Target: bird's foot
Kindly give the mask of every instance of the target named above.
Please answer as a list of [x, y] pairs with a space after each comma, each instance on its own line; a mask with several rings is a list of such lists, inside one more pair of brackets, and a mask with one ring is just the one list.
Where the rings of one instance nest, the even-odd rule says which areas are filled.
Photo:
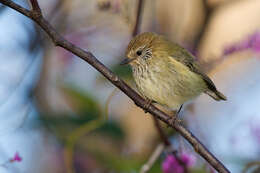
[[148, 99], [146, 99], [146, 102], [144, 106], [144, 112], [147, 113], [148, 112], [148, 108], [149, 108], [152, 102], [152, 100]]
[[172, 117], [170, 117], [166, 120], [170, 122], [169, 123], [171, 124], [167, 126], [170, 127], [170, 125], [174, 125], [176, 123], [180, 124], [182, 121], [182, 120], [178, 118], [179, 117], [175, 115]]
[[175, 125], [173, 124], [177, 123], [179, 124], [183, 121], [179, 119], [178, 116], [181, 111], [181, 110], [183, 106], [184, 105], [181, 105], [177, 112], [174, 112], [172, 117], [169, 117], [168, 120], [171, 125]]

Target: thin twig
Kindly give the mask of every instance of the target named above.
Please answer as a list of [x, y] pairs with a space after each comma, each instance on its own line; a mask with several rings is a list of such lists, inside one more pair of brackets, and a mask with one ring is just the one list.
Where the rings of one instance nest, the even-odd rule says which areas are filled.
[[30, 0], [32, 6], [32, 10], [37, 12], [41, 13], [41, 11], [40, 7], [38, 3], [38, 0]]
[[183, 159], [182, 161], [177, 152], [177, 150], [174, 151], [170, 154], [173, 154], [177, 161], [184, 169], [184, 173], [188, 173], [188, 169], [187, 165], [183, 162]]
[[154, 123], [158, 133], [161, 139], [161, 141], [164, 143], [161, 143], [157, 146], [155, 150], [149, 158], [147, 162], [142, 166], [140, 173], [145, 173], [149, 171], [154, 164], [155, 162], [161, 154], [165, 148], [169, 148], [171, 144], [166, 136], [163, 131], [158, 120], [154, 117], [153, 116]]
[[171, 144], [167, 137], [163, 131], [163, 130], [160, 125], [159, 121], [154, 116], [153, 119], [154, 117], [154, 122], [157, 130], [161, 139], [166, 147], [169, 148], [171, 153], [169, 153], [174, 155], [176, 159], [179, 163], [184, 169], [184, 173], [187, 173], [188, 171], [187, 165], [180, 159], [178, 153], [177, 155], [177, 151], [172, 149], [171, 146]]
[[175, 123], [171, 124], [167, 114], [163, 112], [154, 106], [150, 104], [147, 108], [146, 105], [147, 101], [143, 98], [123, 81], [104, 65], [90, 52], [84, 50], [80, 48], [63, 38], [49, 23], [43, 16], [38, 14], [33, 11], [30, 11], [15, 3], [9, 0], [0, 0], [1, 3], [8, 6], [13, 9], [32, 19], [34, 21], [46, 32], [56, 46], [60, 46], [69, 51], [88, 63], [97, 70], [112, 83], [128, 96], [130, 98], [134, 101], [136, 105], [144, 109], [152, 115], [164, 122], [168, 125], [173, 128], [177, 131], [193, 146], [196, 151], [218, 171], [221, 173], [229, 173], [230, 171], [211, 153], [208, 150], [195, 136], [176, 121]]
[[115, 87], [108, 97], [105, 103], [105, 118], [104, 116], [105, 121], [108, 121], [109, 117], [109, 103], [110, 103], [112, 99], [118, 91], [117, 87], [116, 89]]
[[140, 27], [141, 19], [142, 12], [144, 3], [144, 0], [139, 0], [138, 3], [136, 17], [135, 24], [132, 34], [133, 37], [137, 35], [139, 31]]
[[154, 164], [155, 162], [161, 154], [165, 148], [165, 145], [161, 143], [156, 147], [156, 148], [152, 154], [149, 158], [149, 159], [142, 167], [140, 171], [140, 173], [147, 173], [151, 168]]
[[202, 27], [195, 41], [193, 50], [196, 51], [197, 51], [203, 37], [206, 32], [208, 25], [209, 22], [211, 18], [213, 10], [213, 8], [208, 5], [208, 1], [207, 0], [203, 0], [203, 4], [205, 12], [205, 17], [204, 21], [202, 25]]
[[76, 143], [81, 137], [89, 133], [94, 130], [98, 129], [104, 122], [103, 120], [98, 119], [90, 122], [88, 122], [78, 128], [71, 133], [69, 135], [67, 138], [64, 151], [65, 159], [65, 164], [67, 173], [75, 173], [73, 162], [74, 151]]
[[164, 133], [159, 123], [158, 119], [157, 119], [154, 117], [153, 116], [154, 123], [158, 133], [159, 133], [159, 135], [165, 146], [169, 146], [172, 144], [170, 142]]

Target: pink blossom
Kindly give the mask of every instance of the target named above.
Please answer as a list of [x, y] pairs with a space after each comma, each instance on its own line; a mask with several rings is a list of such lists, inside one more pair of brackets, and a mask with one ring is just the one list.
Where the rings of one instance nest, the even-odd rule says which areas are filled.
[[188, 167], [191, 167], [195, 165], [196, 159], [194, 155], [187, 153], [182, 153], [180, 157], [180, 158], [184, 164]]
[[[194, 156], [190, 154], [186, 153], [181, 153], [179, 157], [180, 158], [177, 158], [173, 155], [168, 155], [165, 160], [164, 160], [162, 164], [162, 168], [164, 173], [184, 173], [185, 167], [190, 167], [194, 166], [196, 160]], [[183, 163], [180, 163], [181, 162]]]
[[183, 173], [184, 171], [184, 169], [182, 165], [180, 165], [180, 164], [177, 160], [173, 155], [168, 155], [164, 161], [162, 165], [162, 168], [164, 173]]
[[260, 52], [260, 33], [258, 32], [256, 32], [254, 33], [247, 38], [238, 43], [233, 44], [226, 47], [223, 52], [224, 55], [228, 55], [238, 51], [241, 51], [247, 49], [251, 49], [256, 52]]
[[21, 162], [22, 160], [22, 159], [17, 151], [12, 159], [10, 159], [10, 162]]
[[260, 33], [258, 32], [257, 32], [253, 34], [251, 38], [252, 40], [252, 45], [251, 45], [253, 50], [257, 52], [260, 52]]

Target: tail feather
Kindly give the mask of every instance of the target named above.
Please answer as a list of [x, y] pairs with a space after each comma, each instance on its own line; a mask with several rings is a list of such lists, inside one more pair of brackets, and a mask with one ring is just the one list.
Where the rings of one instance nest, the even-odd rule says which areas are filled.
[[223, 94], [220, 92], [216, 90], [214, 91], [206, 91], [206, 95], [207, 94], [213, 98], [214, 99], [218, 101], [223, 100], [227, 100], [227, 97]]

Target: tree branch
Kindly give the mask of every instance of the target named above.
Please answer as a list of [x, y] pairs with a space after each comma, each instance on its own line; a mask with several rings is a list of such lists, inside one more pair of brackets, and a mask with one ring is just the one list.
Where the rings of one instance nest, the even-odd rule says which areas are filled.
[[[83, 60], [87, 62], [102, 74], [112, 83], [123, 92], [130, 98], [135, 102], [135, 104], [145, 110], [146, 101], [123, 81], [117, 76], [113, 73], [105, 66], [90, 52], [84, 50], [78, 47], [66, 40], [59, 34], [57, 32], [43, 17], [39, 12], [36, 6], [34, 6], [32, 11], [30, 11], [13, 2], [9, 0], [0, 0], [0, 4], [1, 3], [17, 11], [30, 18], [40, 26], [48, 35], [56, 46], [60, 46], [78, 56]], [[210, 153], [204, 145], [190, 132], [177, 122], [171, 124], [169, 120], [169, 116], [151, 104], [146, 110], [148, 112], [165, 123], [173, 128], [181, 134], [194, 148], [197, 152], [215, 168], [218, 172], [223, 173], [228, 173], [230, 172], [214, 155]], [[36, 0], [31, 0], [37, 4]], [[34, 9], [35, 10], [39, 13], [35, 13]]]
[[32, 10], [41, 14], [41, 10], [39, 4], [38, 5], [38, 0], [30, 0], [32, 6]]

